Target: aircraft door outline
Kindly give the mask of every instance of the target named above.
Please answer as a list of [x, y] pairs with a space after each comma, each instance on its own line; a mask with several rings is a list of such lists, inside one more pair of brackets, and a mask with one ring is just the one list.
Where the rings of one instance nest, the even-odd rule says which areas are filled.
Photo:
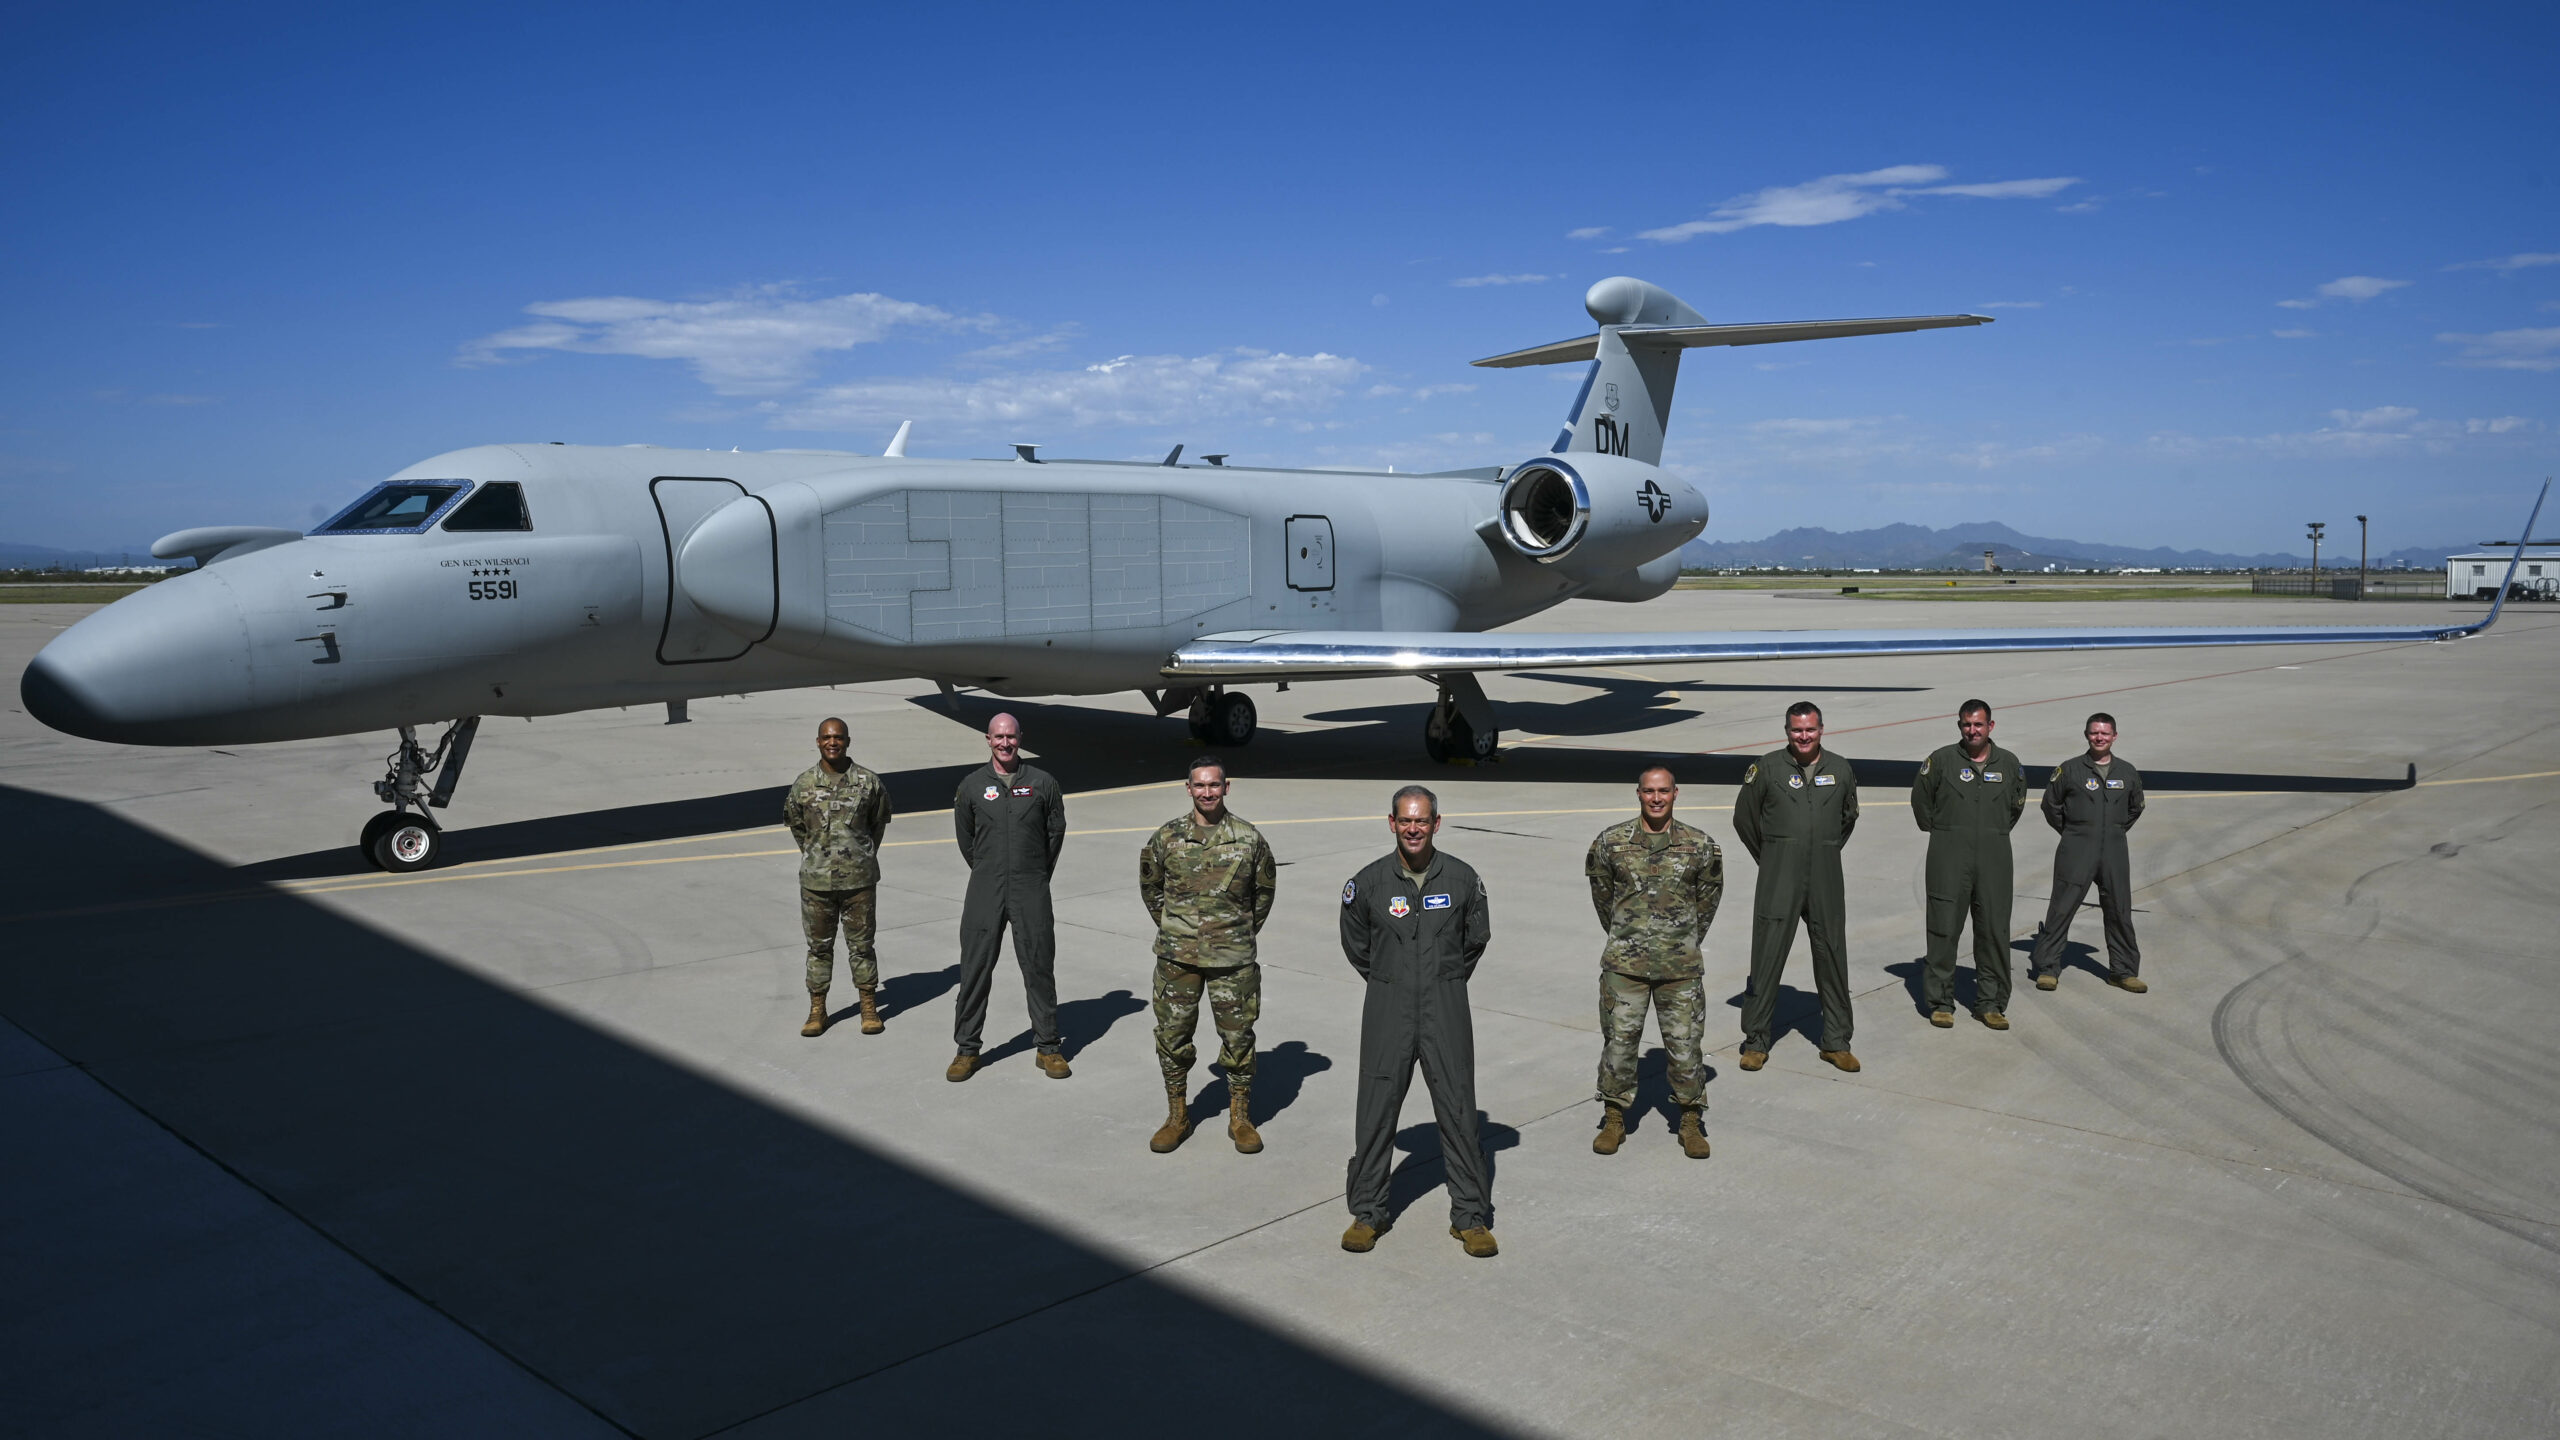
[[1305, 592], [1333, 591], [1335, 584], [1335, 552], [1333, 530], [1329, 516], [1304, 514], [1287, 517], [1284, 526], [1286, 582], [1290, 589]]
[[[707, 618], [684, 592], [677, 559], [685, 541], [702, 522], [726, 505], [749, 494], [744, 485], [728, 478], [661, 476], [650, 480], [651, 497], [660, 517], [665, 548], [667, 594], [655, 659], [662, 665], [721, 663], [743, 658], [759, 641], [740, 641], [737, 635]], [[778, 612], [778, 535], [768, 559], [767, 576], [775, 591]], [[698, 653], [708, 649], [725, 653]]]

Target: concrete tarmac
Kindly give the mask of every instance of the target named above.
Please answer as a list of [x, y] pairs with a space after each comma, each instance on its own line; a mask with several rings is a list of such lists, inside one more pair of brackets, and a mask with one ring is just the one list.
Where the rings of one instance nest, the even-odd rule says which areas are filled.
[[[764, 1435], [927, 1432], [1875, 1436], [2560, 1434], [2560, 995], [2552, 877], [2560, 862], [2560, 618], [2528, 606], [2463, 644], [1804, 662], [1491, 677], [1507, 740], [1498, 765], [1436, 768], [1422, 758], [1420, 681], [1257, 687], [1265, 730], [1234, 757], [1234, 809], [1264, 827], [1284, 867], [1266, 958], [1257, 1157], [1226, 1143], [1223, 1083], [1198, 1072], [1194, 1137], [1162, 1157], [1136, 848], [1179, 808], [1188, 736], [1133, 697], [1005, 702], [900, 683], [694, 701], [689, 725], [643, 710], [486, 723], [450, 812], [451, 867], [391, 878], [353, 853], [389, 736], [210, 751], [102, 747], [0, 713], [0, 1126], [8, 1137], [0, 1433]], [[1739, 1002], [1754, 872], [1728, 824], [1733, 786], [1797, 697], [1816, 699], [1862, 779], [1863, 820], [1846, 853], [1861, 1074], [1822, 1065], [1801, 938], [1770, 1067], [1741, 1073], [1733, 1011], [1711, 1025], [1710, 1161], [1680, 1154], [1658, 1049], [1648, 1049], [1639, 1129], [1617, 1157], [1594, 1156], [1598, 934], [1579, 867], [1592, 833], [1628, 813], [1642, 762], [1675, 759], [1686, 817], [1726, 847], [1729, 898], [1707, 946], [1710, 995]], [[1906, 807], [1909, 776], [1977, 694], [2038, 781], [2105, 709], [2152, 790], [2132, 843], [2147, 996], [2107, 988], [2093, 894], [2056, 993], [2022, 982], [2054, 843], [2032, 809], [2019, 828], [2015, 1029], [1934, 1031], [1918, 1011], [1923, 841]], [[1470, 1261], [1448, 1236], [1427, 1099], [1408, 1100], [1394, 1227], [1370, 1256], [1339, 1251], [1360, 991], [1333, 933], [1342, 880], [1385, 848], [1387, 793], [1410, 779], [1439, 789], [1450, 849], [1490, 881], [1496, 937], [1473, 989], [1500, 1258]], [[1011, 962], [1000, 968], [983, 1074], [945, 1083], [962, 882], [946, 807], [999, 702], [1068, 791], [1072, 835], [1057, 879], [1061, 1020], [1074, 1078], [1039, 1075]], [[837, 1028], [810, 1041], [782, 794], [830, 712], [893, 787], [879, 936], [889, 1030], [862, 1037], [839, 987]], [[1820, 618], [1865, 626], [2338, 623], [2350, 607], [2317, 602], [1909, 603]], [[1638, 609], [1577, 603], [1521, 629], [1802, 628], [1809, 612], [1763, 595], [1681, 591]], [[12, 674], [82, 606], [0, 611], [0, 673]], [[2366, 606], [2375, 624], [2476, 606]]]

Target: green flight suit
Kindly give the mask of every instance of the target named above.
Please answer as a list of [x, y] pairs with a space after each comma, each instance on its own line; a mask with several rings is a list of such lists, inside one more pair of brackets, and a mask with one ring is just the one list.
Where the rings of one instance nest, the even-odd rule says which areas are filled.
[[1840, 853], [1857, 821], [1856, 782], [1848, 761], [1825, 749], [1810, 766], [1798, 766], [1790, 750], [1783, 747], [1764, 756], [1747, 770], [1733, 809], [1734, 830], [1759, 867], [1755, 892], [1750, 979], [1742, 1014], [1745, 1050], [1769, 1051], [1777, 991], [1800, 918], [1807, 929], [1822, 1015], [1824, 1052], [1850, 1048], [1853, 1024], [1846, 963], [1845, 898]]
[[1187, 813], [1161, 826], [1142, 848], [1139, 861], [1139, 894], [1158, 930], [1152, 990], [1157, 1058], [1168, 1084], [1182, 1084], [1195, 1062], [1199, 1010], [1206, 999], [1220, 1040], [1220, 1060], [1234, 1092], [1248, 1088], [1255, 1068], [1255, 1026], [1260, 1014], [1261, 982], [1256, 937], [1271, 913], [1276, 896], [1276, 859], [1258, 829], [1229, 812], [1205, 827]]
[[2014, 891], [2014, 862], [2010, 834], [2024, 811], [2026, 788], [2018, 757], [1994, 744], [1979, 763], [1966, 754], [1961, 744], [1950, 744], [1925, 759], [1910, 794], [1915, 823], [1929, 836], [1925, 871], [1926, 919], [1924, 1002], [1931, 1011], [1952, 1010], [1957, 937], [1970, 916], [1976, 977], [1974, 1013], [2004, 1011], [2011, 994], [2011, 922]]
[[2139, 771], [2119, 755], [2100, 768], [2086, 752], [2057, 767], [2042, 799], [2042, 813], [2061, 838], [2056, 850], [2051, 898], [2030, 962], [2035, 976], [2058, 975], [2070, 925], [2093, 880], [2098, 886], [2111, 974], [2121, 977], [2139, 976], [2140, 955], [2131, 918], [2128, 832], [2144, 810], [2144, 787]]
[[1049, 883], [1065, 838], [1066, 824], [1062, 790], [1048, 773], [1025, 763], [1011, 776], [1000, 775], [989, 763], [966, 775], [956, 792], [953, 813], [957, 846], [970, 871], [960, 923], [961, 962], [955, 1009], [955, 1042], [959, 1055], [978, 1055], [996, 961], [1007, 925], [1012, 929], [1014, 954], [1022, 973], [1027, 1006], [1039, 1054], [1061, 1053], [1056, 1019], [1054, 922]]
[[1365, 982], [1355, 1120], [1355, 1151], [1347, 1167], [1346, 1197], [1352, 1216], [1382, 1230], [1390, 1223], [1389, 1186], [1397, 1125], [1416, 1063], [1420, 1064], [1437, 1119], [1453, 1227], [1461, 1230], [1490, 1225], [1489, 1175], [1478, 1133], [1469, 980], [1491, 938], [1489, 906], [1482, 882], [1470, 865], [1437, 851], [1418, 884], [1403, 871], [1400, 852], [1391, 852], [1361, 870], [1343, 889], [1339, 936], [1346, 957]]

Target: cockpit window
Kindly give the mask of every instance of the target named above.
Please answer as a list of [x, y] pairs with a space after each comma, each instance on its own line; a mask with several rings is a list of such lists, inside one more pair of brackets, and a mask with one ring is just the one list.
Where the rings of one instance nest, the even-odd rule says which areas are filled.
[[317, 534], [373, 534], [422, 532], [469, 487], [466, 481], [413, 481], [383, 483], [313, 532]]
[[442, 528], [449, 532], [529, 531], [532, 527], [520, 484], [513, 482], [486, 482], [446, 520]]

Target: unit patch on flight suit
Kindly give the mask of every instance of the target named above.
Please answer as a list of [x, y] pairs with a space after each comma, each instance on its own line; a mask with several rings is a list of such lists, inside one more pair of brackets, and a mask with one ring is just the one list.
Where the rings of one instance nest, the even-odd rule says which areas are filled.
[[1354, 903], [1356, 892], [1356, 881], [1347, 881], [1342, 892], [1342, 903], [1347, 907]]
[[1396, 918], [1402, 918], [1410, 912], [1411, 907], [1408, 901], [1404, 896], [1399, 895], [1392, 898], [1388, 907], [1389, 913]]
[[2092, 777], [2084, 781], [2084, 788], [2093, 792], [2097, 791], [2100, 787], [2100, 783], [2096, 778]]
[[1792, 789], [1803, 789], [1803, 778], [1799, 775], [1790, 775], [1787, 780], [1788, 787]]
[[1965, 782], [1972, 782], [1975, 777], [1975, 773], [1970, 767], [1960, 768], [1959, 779]]
[[999, 788], [993, 784], [984, 788], [982, 798], [989, 801], [999, 799]]

